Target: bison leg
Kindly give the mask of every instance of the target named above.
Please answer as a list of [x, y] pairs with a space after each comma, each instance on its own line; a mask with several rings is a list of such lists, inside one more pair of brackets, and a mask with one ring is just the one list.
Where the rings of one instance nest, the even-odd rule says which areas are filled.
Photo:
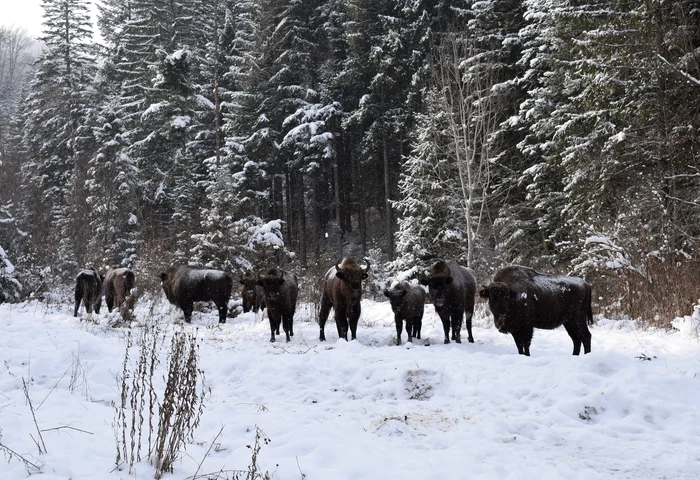
[[356, 340], [356, 335], [359, 318], [359, 312], [355, 313], [353, 313], [349, 320], [349, 325], [351, 333], [351, 340]]
[[284, 316], [283, 319], [283, 326], [286, 336], [286, 341], [288, 342], [292, 339], [289, 337], [293, 334], [292, 328], [293, 316]]
[[[401, 338], [403, 327], [403, 320], [399, 318], [401, 317], [395, 316], [395, 321], [397, 336], [397, 345], [400, 346], [401, 344]], [[408, 336], [408, 341], [412, 340], [411, 339], [411, 335], [408, 323], [406, 329]]]
[[100, 312], [102, 301], [102, 299], [100, 293], [96, 294], [98, 295], [93, 307], [94, 312], [97, 314], [101, 313]]
[[343, 310], [337, 309], [335, 312], [335, 319], [339, 338], [344, 338], [347, 342], [348, 322]]
[[193, 303], [182, 304], [181, 306], [185, 319], [186, 324], [187, 323], [191, 323], [191, 319], [193, 312]]
[[440, 315], [441, 320], [443, 325], [444, 335], [444, 344], [449, 344], [450, 342], [450, 336], [449, 338], [450, 330], [450, 322], [449, 315]]
[[77, 292], [76, 290], [75, 296], [75, 300], [74, 317], [77, 317], [78, 315], [79, 308], [82, 300], [82, 293]]
[[582, 340], [584, 348], [584, 353], [587, 354], [591, 352], [591, 340], [592, 336], [585, 322], [586, 321], [584, 317], [582, 327]]
[[528, 331], [527, 329], [511, 333], [515, 341], [516, 345], [518, 349], [518, 353], [522, 355], [530, 356], [529, 348], [533, 334], [533, 330], [531, 327]]
[[577, 327], [574, 323], [570, 322], [565, 322], [564, 326], [571, 339], [573, 342], [573, 355], [580, 355], [581, 343], [582, 343]]
[[415, 320], [414, 319], [412, 331], [413, 337], [417, 339], [421, 339], [422, 318], [422, 317]]
[[329, 315], [331, 306], [331, 301], [325, 293], [322, 296], [319, 316], [320, 338], [319, 336], [320, 341], [325, 341], [326, 339], [324, 330], [327, 319]]
[[105, 302], [108, 309], [108, 312], [111, 313], [113, 309], [114, 305], [114, 298], [112, 294], [108, 292], [108, 293], [105, 294]]
[[461, 311], [454, 311], [451, 316], [451, 323], [453, 339], [457, 343], [461, 344], [461, 332], [463, 312]]
[[472, 333], [472, 318], [473, 314], [467, 311], [466, 313], [465, 311], [465, 319], [468, 335], [468, 342], [470, 343], [474, 343], [474, 339]]
[[216, 304], [219, 315], [219, 324], [226, 323], [227, 309], [227, 302]]
[[275, 334], [276, 329], [277, 325], [277, 321], [273, 316], [269, 316], [269, 320], [271, 332], [270, 342], [274, 343], [276, 341]]

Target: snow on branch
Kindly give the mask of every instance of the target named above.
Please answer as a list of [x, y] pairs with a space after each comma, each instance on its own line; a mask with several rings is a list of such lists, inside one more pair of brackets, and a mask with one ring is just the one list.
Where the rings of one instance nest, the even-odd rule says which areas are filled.
[[692, 82], [700, 86], [700, 80], [696, 78], [672, 64], [660, 54], [657, 54], [657, 57], [663, 62], [672, 68]]

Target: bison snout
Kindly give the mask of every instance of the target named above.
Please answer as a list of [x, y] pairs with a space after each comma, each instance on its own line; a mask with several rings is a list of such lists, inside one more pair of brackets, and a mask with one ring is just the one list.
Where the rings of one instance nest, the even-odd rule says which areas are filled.
[[434, 305], [437, 307], [441, 307], [445, 305], [445, 299], [443, 298], [436, 298], [434, 301]]
[[506, 330], [506, 317], [504, 316], [495, 316], [494, 319], [494, 323], [497, 329], [502, 333], [507, 333]]

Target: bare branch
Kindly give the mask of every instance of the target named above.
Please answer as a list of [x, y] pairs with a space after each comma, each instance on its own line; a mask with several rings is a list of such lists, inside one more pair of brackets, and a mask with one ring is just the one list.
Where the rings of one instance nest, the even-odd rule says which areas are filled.
[[685, 77], [692, 82], [700, 86], [700, 80], [694, 77], [688, 73], [680, 69], [676, 66], [672, 64], [660, 54], [657, 54], [657, 56], [660, 60]]

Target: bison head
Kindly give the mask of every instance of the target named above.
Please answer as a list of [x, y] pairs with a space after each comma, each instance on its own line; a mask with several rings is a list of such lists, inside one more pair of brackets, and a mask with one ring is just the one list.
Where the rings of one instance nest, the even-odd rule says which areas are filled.
[[265, 296], [269, 301], [274, 302], [281, 296], [281, 287], [285, 281], [283, 272], [276, 268], [272, 268], [265, 274], [260, 275], [257, 284], [261, 286], [265, 292]]
[[365, 259], [366, 268], [362, 268], [354, 259], [349, 258], [342, 262], [342, 266], [339, 260], [336, 264], [336, 277], [341, 280], [349, 291], [349, 296], [352, 301], [360, 301], [362, 290], [362, 280], [368, 278], [368, 274], [370, 269], [370, 263]]
[[172, 283], [174, 270], [172, 267], [164, 272], [160, 272], [160, 278], [162, 283], [162, 287], [167, 299], [172, 303], [176, 302]]
[[254, 272], [249, 270], [241, 277], [240, 282], [243, 287], [242, 290], [246, 292], [252, 298], [254, 297], [256, 285], [258, 284], [258, 275]]
[[448, 274], [431, 274], [431, 275], [421, 278], [419, 282], [423, 285], [428, 286], [428, 294], [435, 307], [440, 307], [444, 306], [445, 302], [446, 291], [453, 282], [453, 278]]
[[391, 289], [384, 289], [384, 295], [389, 298], [392, 310], [395, 313], [399, 312], [404, 302], [405, 297], [408, 292], [405, 288], [400, 288], [400, 284], [395, 286]]
[[489, 308], [494, 317], [494, 323], [498, 330], [505, 333], [506, 325], [506, 320], [511, 309], [519, 297], [518, 292], [512, 289], [508, 284], [500, 282], [495, 282], [490, 285], [482, 288], [479, 292], [480, 297], [488, 299]]

